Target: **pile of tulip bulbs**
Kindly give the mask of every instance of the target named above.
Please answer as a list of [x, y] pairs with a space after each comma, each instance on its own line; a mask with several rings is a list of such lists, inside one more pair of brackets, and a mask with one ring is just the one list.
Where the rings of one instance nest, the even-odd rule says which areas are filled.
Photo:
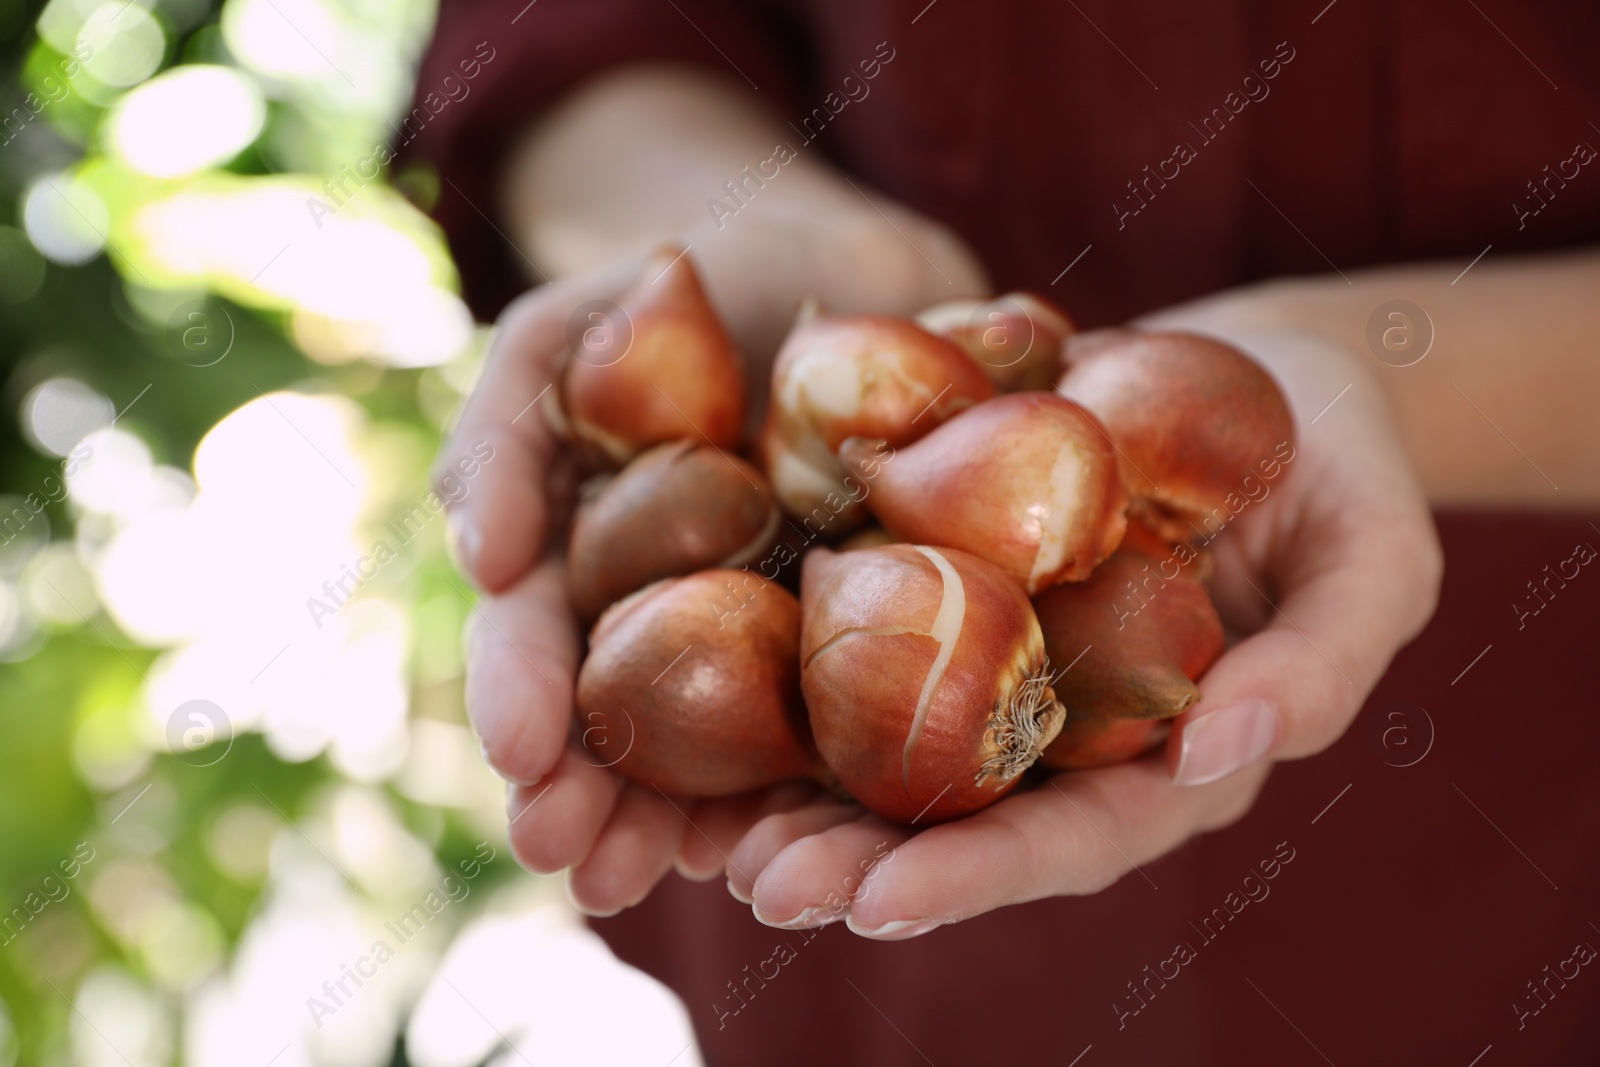
[[541, 405], [552, 428], [590, 468], [571, 530], [568, 565], [571, 607], [591, 630], [576, 689], [576, 723], [596, 762], [673, 796], [717, 797], [809, 778], [891, 820], [926, 825], [980, 810], [1015, 789], [1030, 766], [1078, 770], [1132, 759], [1164, 740], [1170, 720], [1200, 699], [1196, 682], [1223, 649], [1223, 630], [1206, 587], [1212, 562], [1199, 542], [1230, 515], [1223, 502], [1261, 472], [1293, 457], [1294, 424], [1280, 390], [1264, 370], [1230, 346], [1196, 335], [1115, 329], [1079, 334], [1063, 311], [1031, 294], [940, 304], [911, 319], [805, 308], [776, 357], [764, 423], [749, 443], [744, 363], [681, 248], [662, 248], [612, 311], [605, 345], [575, 336]]

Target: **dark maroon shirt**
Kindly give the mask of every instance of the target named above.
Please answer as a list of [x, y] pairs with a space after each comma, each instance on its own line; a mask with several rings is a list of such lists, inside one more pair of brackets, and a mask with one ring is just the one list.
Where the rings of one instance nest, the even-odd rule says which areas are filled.
[[1080, 3], [883, 0], [537, 0], [447, 2], [418, 86], [439, 104], [462, 61], [493, 51], [462, 97], [419, 126], [406, 150], [436, 163], [446, 178], [436, 213], [451, 238], [475, 310], [487, 317], [524, 285], [519, 259], [479, 211], [493, 215], [497, 167], [515, 134], [561, 93], [607, 67], [639, 60], [679, 59], [749, 84], [793, 128], [792, 150], [824, 153], [858, 179], [952, 226], [977, 249], [1001, 289], [1026, 287], [1052, 294], [1086, 325], [1098, 325], [1258, 278], [1439, 257], [1501, 256], [1600, 238], [1600, 167], [1577, 161], [1600, 145], [1600, 5], [1457, 0], [1214, 3], [1084, 0]]
[[[1437, 257], [1502, 256], [1600, 239], [1600, 5], [1474, 0], [1237, 2], [922, 0], [726, 0], [481, 0], [445, 5], [418, 92], [462, 93], [460, 62], [492, 49], [461, 97], [413, 127], [408, 151], [434, 161], [446, 180], [438, 207], [476, 311], [486, 318], [524, 285], [518, 258], [488, 221], [498, 165], [513, 136], [559, 93], [608, 66], [649, 59], [680, 59], [749, 83], [794, 128], [793, 151], [824, 153], [864, 183], [950, 224], [978, 250], [1000, 288], [1029, 287], [1056, 297], [1085, 325], [1098, 325], [1255, 279]], [[594, 925], [620, 954], [683, 994], [710, 1064], [751, 1064], [1366, 1065], [1592, 1065], [1600, 1061], [1600, 962], [1579, 962], [1600, 946], [1600, 717], [1595, 716], [1600, 577], [1583, 570], [1531, 621], [1516, 614], [1529, 581], [1600, 537], [1596, 516], [1445, 516], [1446, 582], [1439, 617], [1397, 661], [1347, 735], [1324, 756], [1278, 766], [1252, 813], [1230, 829], [1200, 838], [1096, 896], [1009, 907], [904, 944], [873, 944], [834, 926], [813, 936], [764, 928], [717, 883], [696, 886], [671, 875], [642, 906]], [[1289, 852], [1272, 880], [1246, 880]]]

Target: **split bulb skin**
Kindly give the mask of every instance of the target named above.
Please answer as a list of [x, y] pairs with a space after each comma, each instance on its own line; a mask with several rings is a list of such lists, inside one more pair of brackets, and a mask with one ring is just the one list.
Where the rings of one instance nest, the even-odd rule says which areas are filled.
[[[1119, 545], [1125, 526], [1126, 492], [1119, 477], [1115, 454], [1103, 429], [1085, 409], [1054, 394], [1033, 392], [1005, 395], [972, 407], [896, 454], [891, 464], [883, 464], [866, 503], [888, 532], [904, 542], [947, 545], [970, 552], [1004, 568], [1030, 593], [1059, 582], [1082, 580]], [[876, 443], [852, 439], [841, 450], [841, 457], [851, 466]]]
[[647, 261], [637, 281], [617, 300], [618, 311], [604, 312], [592, 329], [603, 331], [604, 343], [587, 348], [588, 329], [565, 354], [557, 376], [559, 386], [545, 395], [545, 414], [556, 434], [599, 454], [609, 465], [620, 466], [651, 445], [682, 439], [707, 442], [726, 449], [736, 449], [742, 440], [746, 401], [743, 359], [709, 301], [689, 257], [681, 247], [668, 245], [657, 250]]
[[653, 582], [714, 567], [739, 568], [756, 562], [774, 544], [782, 518], [763, 475], [749, 463], [716, 449], [687, 440], [662, 444], [640, 454], [579, 507], [570, 538], [567, 566], [569, 592], [575, 612], [584, 620], [594, 620], [608, 605]]
[[637, 783], [683, 797], [723, 797], [796, 779], [830, 781], [812, 744], [799, 686], [800, 603], [786, 589], [740, 570], [714, 569], [653, 584], [610, 607], [600, 618], [590, 636], [589, 651], [577, 677], [576, 725], [595, 762], [611, 768]]
[[916, 315], [916, 322], [931, 333], [947, 338], [967, 352], [1001, 393], [1053, 389], [1062, 372], [1062, 345], [1077, 329], [1065, 310], [1043, 297], [1029, 292], [1012, 292], [994, 300], [958, 299], [935, 304]]
[[[949, 340], [934, 336], [907, 319], [883, 315], [813, 315], [798, 322], [775, 358], [768, 421], [761, 434], [761, 451], [779, 501], [794, 515], [809, 515], [831, 493], [845, 494], [847, 471], [836, 456], [843, 440], [857, 435], [885, 441], [893, 449], [912, 442], [958, 412], [994, 395], [994, 387], [973, 360]], [[865, 518], [858, 502], [852, 502], [847, 518], [852, 525]]]
[[992, 386], [971, 359], [952, 343], [929, 333], [907, 319], [884, 315], [817, 315], [797, 327], [787, 338], [775, 361], [773, 375], [773, 406], [785, 423], [814, 430], [829, 449], [835, 451], [844, 439], [854, 436], [881, 438], [896, 446], [907, 444], [956, 413], [995, 394]]
[[1049, 669], [1037, 621], [1019, 586], [998, 567], [958, 550], [909, 545], [891, 545], [837, 553], [819, 547], [806, 555], [802, 576], [801, 680], [818, 749], [845, 789], [857, 800], [886, 819], [925, 826], [977, 811], [1006, 795], [1059, 731], [1064, 712], [1049, 686]]
[[859, 527], [869, 517], [862, 502], [863, 492], [859, 478], [853, 478], [818, 436], [803, 433], [791, 436], [783, 430], [770, 410], [757, 435], [756, 457], [779, 503], [787, 513], [801, 519], [810, 519], [815, 533], [827, 539]]
[[1169, 540], [1191, 539], [1204, 530], [1204, 520], [1218, 511], [1230, 514], [1223, 501], [1231, 494], [1244, 499], [1250, 486], [1262, 480], [1261, 464], [1274, 461], [1279, 447], [1294, 445], [1294, 421], [1281, 389], [1266, 370], [1232, 346], [1197, 334], [1110, 329], [1076, 335], [1066, 345], [1067, 368], [1057, 391], [1095, 413], [1116, 443], [1122, 475], [1132, 500], [1129, 512]]
[[1041, 762], [1054, 768], [1074, 768], [1131, 758], [1154, 741], [1154, 733], [1128, 723], [1168, 721], [1199, 701], [1201, 693], [1195, 683], [1224, 650], [1223, 627], [1206, 588], [1171, 565], [1162, 570], [1159, 562], [1126, 549], [1110, 557], [1086, 582], [1050, 588], [1033, 600], [1051, 661], [1071, 666], [1052, 683], [1067, 710], [1067, 722], [1057, 740], [1044, 752]]

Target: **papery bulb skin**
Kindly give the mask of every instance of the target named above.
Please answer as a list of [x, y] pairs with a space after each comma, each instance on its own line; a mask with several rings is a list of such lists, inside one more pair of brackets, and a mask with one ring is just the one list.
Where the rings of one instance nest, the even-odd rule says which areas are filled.
[[775, 358], [768, 422], [762, 433], [761, 452], [779, 502], [794, 516], [810, 515], [832, 494], [849, 502], [840, 530], [862, 521], [860, 484], [847, 481], [849, 473], [836, 457], [840, 443], [856, 435], [884, 441], [891, 450], [917, 439], [956, 413], [995, 394], [993, 386], [973, 360], [951, 342], [928, 333], [909, 320], [887, 315], [815, 315], [797, 323]]
[[785, 434], [770, 410], [757, 436], [756, 458], [782, 508], [802, 522], [807, 539], [832, 540], [859, 526], [868, 516], [862, 503], [865, 493], [860, 477], [846, 472], [835, 454], [828, 449], [819, 437], [802, 435], [795, 441]]
[[935, 304], [916, 315], [916, 322], [928, 331], [951, 340], [969, 354], [1001, 393], [1053, 389], [1063, 370], [1062, 345], [1077, 329], [1066, 311], [1044, 297], [1028, 292], [1013, 292], [992, 300], [958, 299]]
[[572, 606], [581, 619], [592, 620], [611, 603], [655, 581], [714, 567], [739, 568], [756, 563], [774, 544], [782, 517], [763, 475], [749, 463], [721, 451], [686, 440], [659, 445], [639, 455], [578, 509], [570, 538], [567, 567]]
[[1150, 735], [1132, 727], [1100, 728], [1105, 723], [1170, 720], [1197, 702], [1202, 694], [1195, 683], [1224, 650], [1223, 627], [1205, 587], [1190, 577], [1172, 560], [1154, 560], [1133, 551], [1118, 551], [1083, 583], [1057, 586], [1040, 593], [1033, 601], [1050, 657], [1066, 669], [1052, 683], [1069, 714], [1061, 737], [1045, 752], [1041, 762], [1050, 767], [1083, 767], [1086, 752], [1123, 751], [1128, 744], [1139, 750]]
[[1059, 731], [1064, 714], [1049, 685], [1049, 668], [1036, 618], [1019, 586], [999, 568], [959, 550], [891, 545], [837, 553], [820, 547], [805, 555], [802, 576], [801, 681], [817, 746], [846, 791], [885, 819], [925, 826], [976, 811], [1006, 795]]
[[910, 320], [886, 315], [816, 315], [796, 325], [775, 357], [772, 402], [786, 424], [813, 430], [832, 452], [849, 436], [881, 438], [898, 447], [922, 436], [952, 415], [994, 395], [994, 389], [971, 359], [950, 342], [926, 332]]
[[1067, 367], [1057, 391], [1092, 411], [1107, 428], [1118, 450], [1122, 476], [1132, 499], [1129, 513], [1169, 540], [1212, 538], [1294, 453], [1295, 424], [1281, 389], [1266, 370], [1231, 345], [1195, 334], [1114, 329], [1076, 335], [1066, 346]]
[[727, 796], [793, 779], [830, 780], [811, 742], [798, 682], [800, 607], [793, 593], [742, 570], [714, 569], [656, 583], [615, 604], [601, 616], [590, 636], [589, 653], [578, 675], [575, 704], [578, 726], [594, 762], [671, 795], [690, 797]]
[[[875, 480], [866, 504], [888, 532], [904, 541], [961, 548], [1006, 569], [1031, 593], [1059, 582], [1082, 580], [1117, 547], [1125, 529], [1126, 493], [1118, 475], [1115, 454], [1103, 429], [1083, 408], [1054, 394], [1034, 392], [1000, 396], [965, 411], [912, 445], [900, 449]], [[854, 465], [875, 442], [851, 440], [839, 452], [847, 465]]]
[[689, 257], [680, 246], [667, 245], [657, 250], [647, 261], [637, 281], [612, 306], [594, 308], [585, 319], [574, 321], [556, 378], [556, 386], [542, 398], [546, 417], [557, 435], [581, 445], [612, 465], [622, 465], [646, 447], [683, 438], [734, 450], [741, 442], [746, 408], [743, 359], [709, 301]]

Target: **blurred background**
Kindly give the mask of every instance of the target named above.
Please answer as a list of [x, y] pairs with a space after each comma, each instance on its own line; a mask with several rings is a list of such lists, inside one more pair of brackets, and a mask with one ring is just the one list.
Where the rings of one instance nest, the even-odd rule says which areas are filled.
[[460, 633], [475, 597], [444, 556], [442, 500], [428, 491], [427, 465], [477, 370], [486, 338], [457, 295], [457, 272], [426, 210], [438, 178], [393, 156], [448, 99], [412, 110], [413, 66], [433, 27], [434, 5], [416, 0], [0, 0], [0, 202], [0, 958], [0, 1064], [243, 1064], [698, 1063], [683, 1007], [653, 981], [617, 962], [568, 908], [559, 882], [520, 873], [505, 849], [504, 789], [485, 768], [463, 717]]

